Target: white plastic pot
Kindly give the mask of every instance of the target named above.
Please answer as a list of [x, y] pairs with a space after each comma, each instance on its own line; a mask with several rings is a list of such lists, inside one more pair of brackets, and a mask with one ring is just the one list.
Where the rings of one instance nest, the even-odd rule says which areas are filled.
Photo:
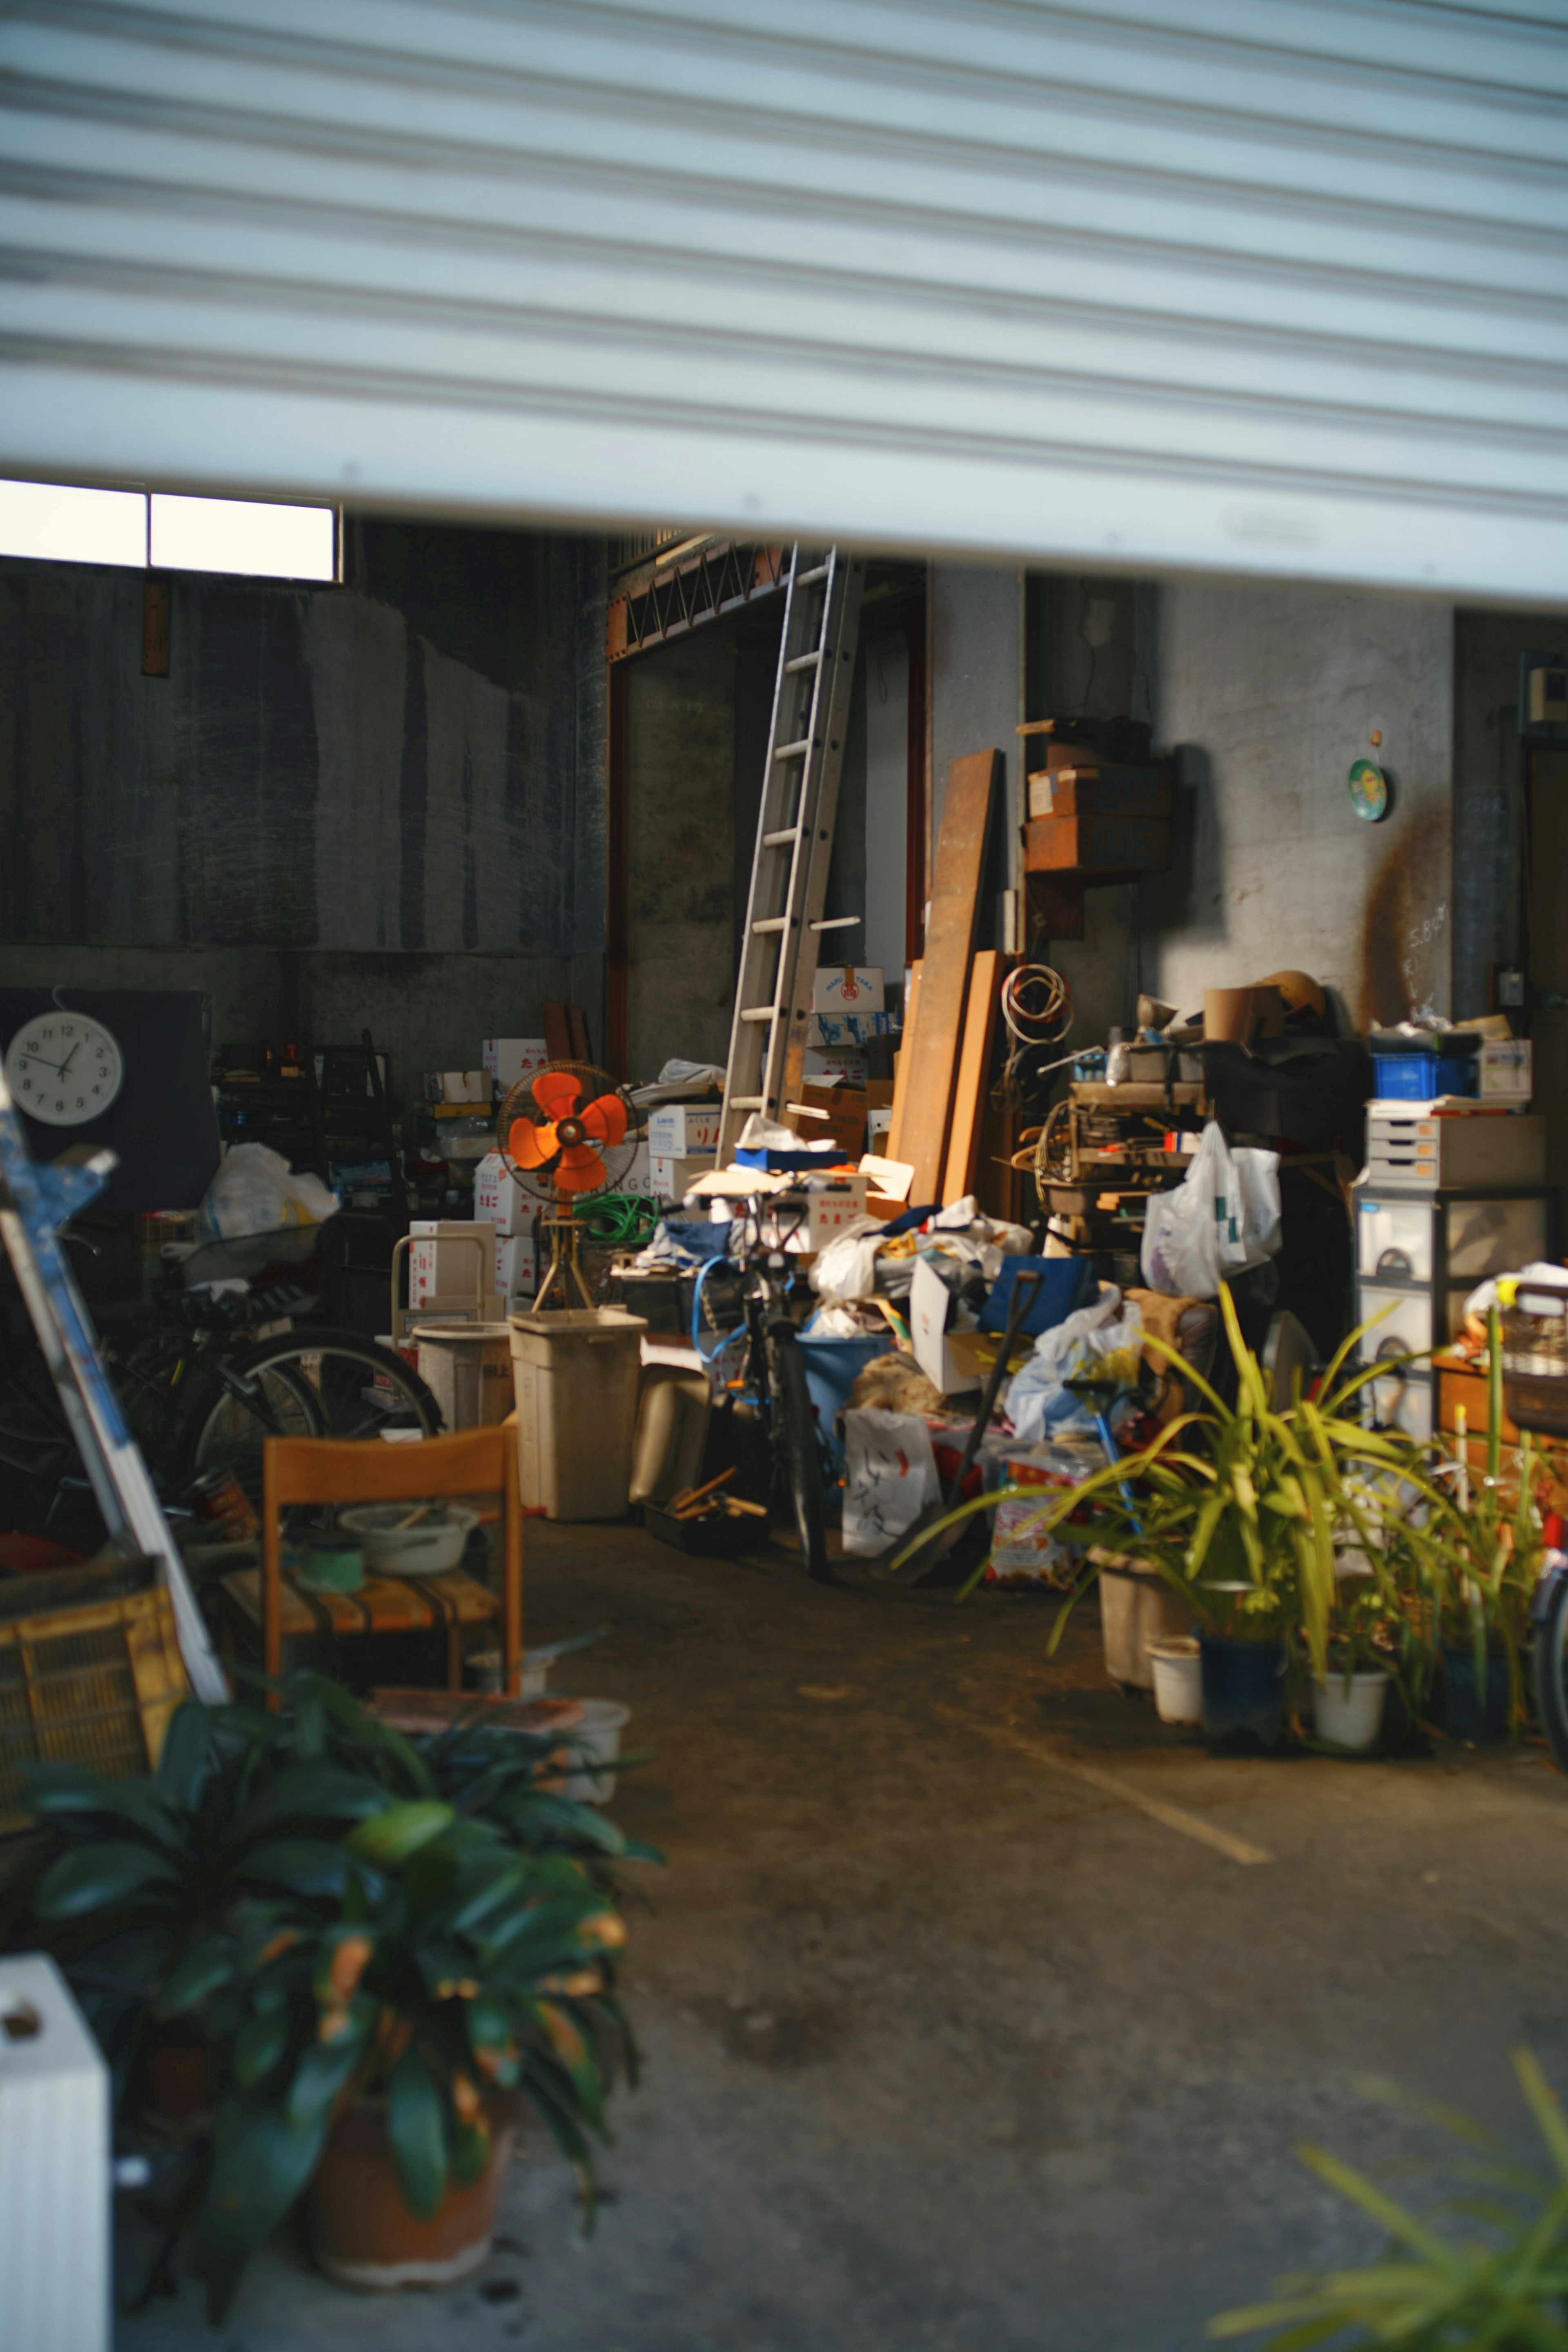
[[1189, 1635], [1173, 1635], [1152, 1641], [1149, 1650], [1156, 1709], [1162, 1722], [1173, 1724], [1200, 1724], [1203, 1715], [1201, 1651], [1197, 1639]]
[[1314, 1682], [1314, 1706], [1317, 1734], [1324, 1741], [1349, 1750], [1366, 1750], [1374, 1746], [1380, 1735], [1389, 1684], [1388, 1673], [1380, 1668], [1354, 1673], [1348, 1679], [1343, 1673], [1331, 1670], [1326, 1682]]
[[583, 1768], [572, 1771], [565, 1779], [562, 1794], [578, 1803], [608, 1804], [613, 1799], [617, 1778], [612, 1768], [619, 1755], [622, 1730], [629, 1719], [630, 1708], [623, 1704], [608, 1700], [589, 1698], [580, 1701], [582, 1719], [570, 1732], [572, 1747]]

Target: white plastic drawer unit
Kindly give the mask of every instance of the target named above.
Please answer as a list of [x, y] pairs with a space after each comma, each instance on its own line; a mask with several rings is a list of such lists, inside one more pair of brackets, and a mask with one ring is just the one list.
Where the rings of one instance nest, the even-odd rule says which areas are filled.
[[1374, 1421], [1383, 1427], [1396, 1429], [1414, 1439], [1430, 1440], [1435, 1427], [1435, 1394], [1433, 1382], [1408, 1370], [1374, 1380], [1367, 1385]]
[[1473, 1286], [1488, 1276], [1542, 1259], [1548, 1245], [1548, 1205], [1544, 1198], [1458, 1200], [1358, 1188], [1356, 1209], [1356, 1267], [1362, 1279], [1384, 1276], [1425, 1283], [1434, 1279], [1445, 1220], [1448, 1279]]
[[110, 2094], [108, 2068], [54, 1962], [40, 1955], [0, 1959], [0, 2352], [105, 2352], [110, 2341]]
[[1359, 1286], [1357, 1322], [1374, 1327], [1367, 1331], [1360, 1346], [1363, 1360], [1387, 1355], [1428, 1350], [1447, 1336], [1434, 1331], [1434, 1302], [1430, 1291], [1398, 1289], [1363, 1281]]

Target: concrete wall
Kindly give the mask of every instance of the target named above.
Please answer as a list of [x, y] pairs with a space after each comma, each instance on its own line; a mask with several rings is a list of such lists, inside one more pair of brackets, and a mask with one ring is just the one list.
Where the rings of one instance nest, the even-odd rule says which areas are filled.
[[1489, 1010], [1489, 967], [1525, 961], [1527, 943], [1521, 932], [1521, 878], [1526, 853], [1524, 793], [1525, 751], [1519, 733], [1518, 685], [1521, 653], [1561, 655], [1568, 643], [1568, 615], [1461, 610], [1455, 615], [1456, 663], [1454, 792], [1456, 847], [1453, 954], [1454, 1003], [1463, 1018]]
[[[1310, 586], [1194, 580], [1169, 583], [1159, 593], [1153, 705], [1156, 744], [1177, 751], [1181, 780], [1177, 871], [1142, 890], [1135, 969], [1144, 986], [1185, 1008], [1200, 1005], [1203, 988], [1243, 982], [1279, 968], [1300, 967], [1339, 992], [1357, 1028], [1450, 1007], [1453, 887], [1454, 635], [1452, 609], [1443, 604]], [[1376, 758], [1391, 777], [1391, 814], [1376, 825], [1358, 819], [1347, 796], [1347, 770], [1359, 756]]]
[[940, 833], [948, 764], [952, 759], [992, 747], [1003, 752], [1005, 765], [1005, 789], [994, 814], [991, 861], [976, 944], [992, 944], [995, 917], [994, 894], [1016, 882], [1018, 826], [1022, 821], [1025, 761], [1016, 730], [1024, 717], [1024, 575], [1016, 569], [940, 563], [931, 566], [928, 643], [931, 677], [930, 835], [928, 878]]
[[426, 1067], [471, 1062], [485, 1033], [536, 1028], [542, 998], [577, 994], [596, 1033], [602, 1012], [604, 872], [603, 542], [533, 534], [450, 530], [350, 519], [343, 588], [310, 589], [195, 574], [174, 577], [170, 677], [141, 675], [142, 575], [95, 567], [12, 562], [0, 566], [0, 816], [8, 850], [0, 868], [0, 967], [10, 980], [201, 986], [214, 997], [217, 1038], [332, 1041], [370, 1025], [391, 1051], [400, 1087]]

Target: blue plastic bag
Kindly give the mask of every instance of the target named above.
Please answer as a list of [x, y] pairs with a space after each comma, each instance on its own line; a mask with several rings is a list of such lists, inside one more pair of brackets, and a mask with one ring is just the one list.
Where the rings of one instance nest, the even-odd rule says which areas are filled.
[[979, 1316], [980, 1329], [999, 1334], [1006, 1326], [1014, 1281], [1020, 1271], [1038, 1272], [1042, 1277], [1021, 1328], [1026, 1334], [1037, 1335], [1057, 1327], [1077, 1311], [1096, 1302], [1100, 1292], [1091, 1260], [1086, 1256], [1042, 1258], [1026, 1255], [1007, 1255], [1003, 1258], [1001, 1270]]

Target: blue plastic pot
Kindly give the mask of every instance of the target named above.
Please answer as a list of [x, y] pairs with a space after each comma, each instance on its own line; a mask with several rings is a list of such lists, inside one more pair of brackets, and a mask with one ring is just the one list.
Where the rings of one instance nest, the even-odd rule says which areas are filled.
[[1283, 1728], [1286, 1694], [1284, 1645], [1279, 1642], [1247, 1643], [1227, 1640], [1199, 1633], [1204, 1728], [1212, 1740], [1247, 1737], [1266, 1748], [1277, 1745]]
[[1465, 1643], [1443, 1646], [1447, 1706], [1447, 1727], [1451, 1738], [1468, 1744], [1500, 1740], [1507, 1735], [1510, 1695], [1509, 1662], [1504, 1653], [1488, 1654], [1484, 1688], [1479, 1686], [1473, 1644]]

